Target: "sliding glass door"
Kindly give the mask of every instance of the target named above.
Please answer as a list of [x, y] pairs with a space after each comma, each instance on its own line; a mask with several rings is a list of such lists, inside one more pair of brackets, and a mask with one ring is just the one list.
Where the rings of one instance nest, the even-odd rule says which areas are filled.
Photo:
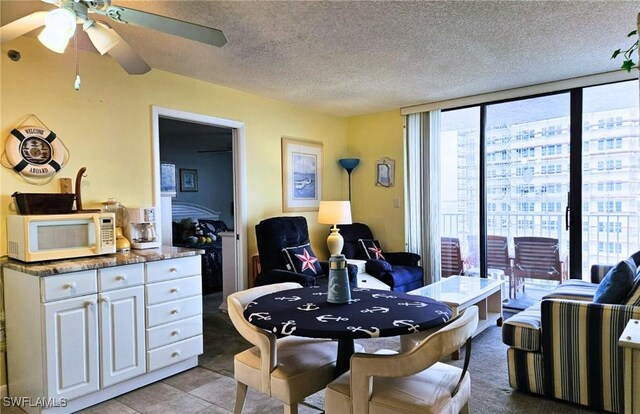
[[[596, 263], [614, 263], [637, 251], [640, 241], [640, 151], [638, 81], [627, 81], [557, 93], [442, 111], [439, 146], [440, 164], [439, 230], [442, 242], [441, 255], [443, 277], [463, 272], [491, 274], [487, 261], [492, 239], [506, 240], [513, 269], [518, 268], [518, 240], [525, 240], [543, 263], [555, 261], [541, 256], [547, 242], [554, 243], [560, 267], [546, 266], [549, 275], [520, 272], [526, 286], [545, 288], [554, 286], [562, 280], [571, 277], [589, 280], [590, 266]], [[450, 252], [456, 246], [459, 252]]]
[[[506, 236], [515, 276], [519, 277], [518, 282], [546, 286], [554, 286], [567, 276], [569, 249], [569, 235], [565, 220], [570, 182], [570, 97], [569, 92], [487, 105], [484, 129], [484, 147], [486, 163], [485, 185], [486, 193], [486, 222], [487, 236]], [[531, 267], [531, 259], [539, 263], [536, 267]]]
[[583, 185], [582, 198], [582, 275], [588, 275], [590, 265], [594, 263], [615, 263], [626, 258], [638, 250], [640, 245], [639, 219], [640, 215], [640, 154], [638, 81], [634, 81], [584, 88], [583, 111], [582, 181]]

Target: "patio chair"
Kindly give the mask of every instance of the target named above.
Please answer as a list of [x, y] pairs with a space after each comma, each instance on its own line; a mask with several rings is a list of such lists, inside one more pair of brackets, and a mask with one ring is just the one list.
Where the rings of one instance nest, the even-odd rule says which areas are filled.
[[[491, 235], [487, 235], [487, 242], [486, 258], [487, 266], [487, 276], [494, 279], [509, 280], [509, 286], [504, 285], [503, 296], [506, 300], [507, 294], [511, 297], [511, 289], [513, 288], [512, 265], [512, 261], [509, 256], [508, 245], [508, 240], [506, 236]], [[466, 269], [464, 273], [466, 275], [480, 277], [480, 270], [477, 266], [473, 268]], [[469, 235], [469, 242], [470, 246], [478, 246], [477, 236]], [[479, 247], [475, 247], [478, 251], [474, 254], [479, 255]]]
[[558, 239], [554, 238], [536, 237], [514, 237], [515, 258], [513, 268], [513, 297], [515, 298], [517, 293], [518, 287], [522, 286], [524, 293], [524, 279], [527, 278], [547, 280], [555, 280], [561, 283], [566, 277], [565, 272], [563, 270], [563, 264], [560, 260]]
[[454, 275], [463, 275], [464, 269], [461, 252], [460, 242], [458, 238], [450, 237], [441, 237], [441, 277], [445, 278]]

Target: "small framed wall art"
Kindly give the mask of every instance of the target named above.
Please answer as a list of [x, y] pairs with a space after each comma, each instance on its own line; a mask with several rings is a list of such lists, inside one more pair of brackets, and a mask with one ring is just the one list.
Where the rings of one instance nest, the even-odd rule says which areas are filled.
[[180, 169], [180, 191], [185, 192], [198, 192], [198, 183], [197, 170], [193, 169]]
[[176, 169], [175, 164], [165, 163], [161, 163], [161, 193], [163, 196], [167, 196], [176, 197]]
[[395, 161], [387, 157], [384, 157], [376, 162], [376, 186], [389, 187], [394, 186]]
[[282, 137], [282, 186], [283, 212], [318, 211], [321, 194], [322, 163], [323, 143], [286, 137]]

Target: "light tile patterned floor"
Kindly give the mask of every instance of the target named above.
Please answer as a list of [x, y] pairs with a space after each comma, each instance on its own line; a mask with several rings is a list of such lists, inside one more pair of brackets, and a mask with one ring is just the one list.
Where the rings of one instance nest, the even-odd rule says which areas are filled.
[[[79, 412], [85, 414], [133, 414], [137, 413], [150, 414], [225, 414], [232, 413], [235, 399], [235, 383], [233, 379], [205, 369], [197, 367], [192, 369], [107, 401]], [[265, 395], [249, 389], [243, 412], [254, 414], [270, 414], [283, 412], [282, 403]], [[299, 414], [313, 414], [322, 413], [321, 410], [300, 404], [299, 409]], [[24, 414], [22, 410], [16, 407], [3, 407], [1, 408], [2, 414]]]

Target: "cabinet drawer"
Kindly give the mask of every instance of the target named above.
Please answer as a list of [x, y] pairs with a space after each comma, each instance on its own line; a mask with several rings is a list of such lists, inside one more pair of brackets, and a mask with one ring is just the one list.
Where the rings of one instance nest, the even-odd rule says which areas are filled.
[[193, 256], [181, 258], [164, 260], [146, 263], [146, 282], [155, 282], [179, 278], [186, 276], [201, 275], [201, 259], [199, 255], [197, 256]]
[[193, 317], [181, 320], [171, 323], [152, 328], [146, 330], [147, 338], [147, 345], [149, 350], [172, 343], [176, 342], [198, 335], [202, 335], [202, 328], [203, 324], [201, 314]]
[[98, 292], [97, 291], [97, 279], [95, 270], [77, 272], [53, 276], [41, 277], [41, 297], [44, 302], [55, 300], [69, 298]]
[[180, 279], [176, 279], [158, 283], [154, 283], [146, 285], [146, 291], [147, 305], [151, 305], [155, 304], [184, 298], [201, 294], [201, 276], [196, 276]]
[[147, 352], [147, 366], [149, 371], [151, 371], [176, 363], [203, 353], [203, 340], [202, 335], [198, 335], [198, 336], [178, 342], [155, 349]]
[[147, 307], [147, 326], [148, 328], [198, 315], [202, 314], [202, 296], [195, 296], [188, 298], [164, 303]]
[[136, 264], [112, 267], [98, 270], [98, 287], [101, 292], [119, 288], [130, 287], [140, 285], [144, 283], [144, 264], [140, 263], [141, 264]]

